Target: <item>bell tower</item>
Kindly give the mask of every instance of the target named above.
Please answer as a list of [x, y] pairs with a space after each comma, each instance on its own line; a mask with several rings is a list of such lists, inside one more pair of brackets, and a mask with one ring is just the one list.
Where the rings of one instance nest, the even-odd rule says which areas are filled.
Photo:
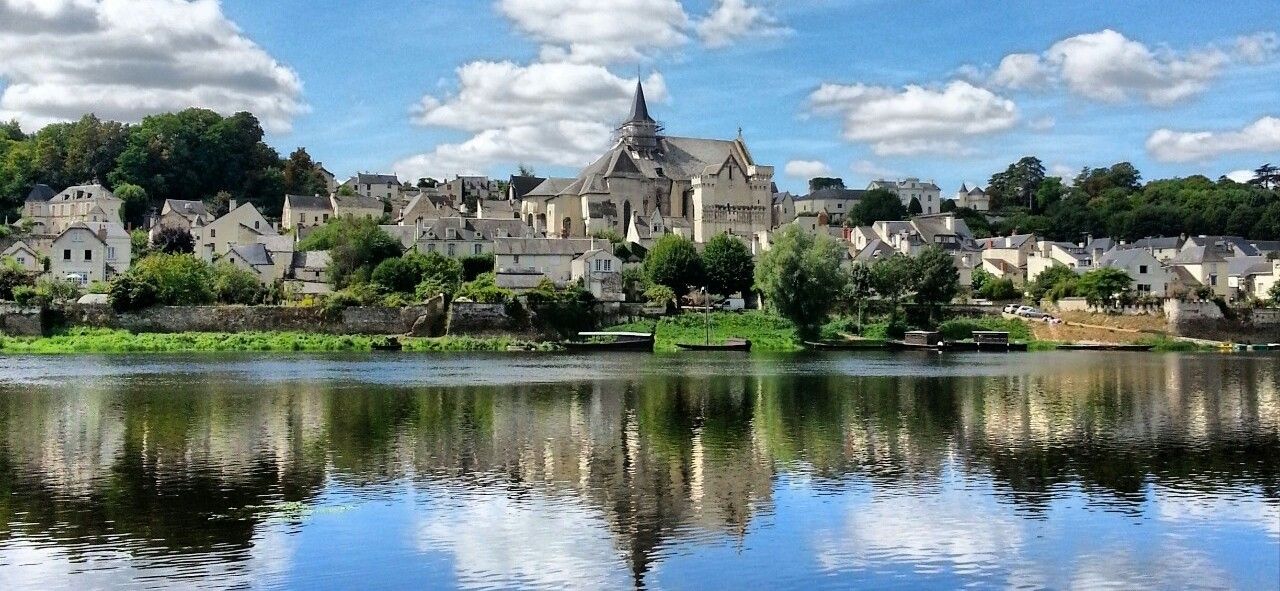
[[650, 157], [658, 150], [658, 137], [661, 127], [649, 114], [641, 82], [638, 79], [629, 118], [618, 130], [623, 143], [632, 151], [636, 152], [645, 157]]

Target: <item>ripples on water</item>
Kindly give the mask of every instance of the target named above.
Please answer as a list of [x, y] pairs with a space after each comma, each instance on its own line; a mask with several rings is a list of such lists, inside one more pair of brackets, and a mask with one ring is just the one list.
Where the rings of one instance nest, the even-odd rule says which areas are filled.
[[853, 587], [1176, 588], [1277, 588], [1280, 584], [1280, 361], [1276, 356], [1061, 354], [1020, 355], [638, 356], [153, 356], [0, 358], [0, 589], [161, 588], [849, 588]]

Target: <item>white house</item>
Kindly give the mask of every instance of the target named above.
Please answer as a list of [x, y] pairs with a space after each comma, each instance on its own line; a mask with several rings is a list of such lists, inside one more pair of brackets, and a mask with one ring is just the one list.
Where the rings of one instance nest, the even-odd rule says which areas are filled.
[[121, 210], [124, 202], [102, 185], [96, 183], [72, 186], [55, 195], [49, 195], [48, 187], [39, 184], [29, 195], [23, 206], [23, 217], [33, 221], [37, 232], [51, 234], [59, 234], [65, 229], [76, 222], [110, 223], [121, 224]]
[[977, 211], [990, 211], [990, 196], [986, 194], [984, 190], [976, 185], [972, 188], [968, 188], [965, 183], [963, 183], [953, 198], [958, 208], [968, 208]]
[[1149, 295], [1157, 297], [1164, 297], [1168, 292], [1168, 286], [1172, 278], [1171, 274], [1152, 253], [1145, 249], [1113, 249], [1103, 255], [1098, 262], [1098, 266], [1116, 268], [1124, 271], [1132, 278], [1135, 291], [1142, 295]]
[[328, 196], [314, 195], [310, 196], [294, 195], [286, 195], [283, 206], [281, 226], [287, 230], [295, 230], [322, 225], [334, 215], [333, 205]]
[[19, 240], [8, 248], [2, 253], [0, 253], [0, 257], [13, 259], [22, 269], [31, 272], [35, 272], [42, 271], [41, 256], [36, 250], [29, 246], [24, 241]]
[[868, 186], [868, 190], [877, 189], [884, 189], [897, 195], [904, 207], [909, 207], [912, 200], [917, 200], [920, 204], [922, 214], [927, 215], [941, 213], [941, 188], [931, 181], [922, 181], [918, 178], [909, 177], [899, 181], [881, 180], [872, 181]]
[[[1209, 287], [1215, 295], [1226, 297], [1230, 295], [1230, 289], [1227, 279], [1227, 260], [1223, 256], [1219, 249], [1211, 245], [1184, 245], [1180, 252], [1170, 262], [1170, 266], [1176, 270], [1180, 270], [1179, 276], [1193, 281], [1194, 285], [1186, 286], [1193, 288], [1199, 286]], [[1141, 249], [1133, 249], [1142, 252], [1149, 252]]]
[[119, 223], [98, 222], [94, 223], [75, 222], [63, 230], [51, 244], [49, 276], [59, 279], [71, 279], [83, 285], [93, 281], [106, 281], [116, 274], [128, 271], [131, 261], [131, 241], [129, 235]]
[[504, 275], [516, 276], [541, 275], [561, 286], [573, 280], [573, 261], [580, 256], [594, 250], [604, 250], [612, 253], [612, 246], [608, 241], [588, 238], [563, 239], [545, 238], [495, 238], [494, 242], [495, 268], [499, 286], [504, 286]]
[[263, 237], [280, 235], [275, 228], [266, 220], [253, 204], [249, 203], [238, 205], [232, 201], [230, 211], [207, 225], [193, 229], [196, 246], [196, 254], [207, 261], [227, 253], [233, 245], [243, 245], [262, 241]]
[[622, 261], [609, 250], [597, 248], [582, 254], [572, 260], [571, 265], [571, 281], [582, 281], [584, 288], [591, 292], [597, 299], [604, 301], [622, 301], [626, 298], [623, 292], [621, 275], [622, 267]]

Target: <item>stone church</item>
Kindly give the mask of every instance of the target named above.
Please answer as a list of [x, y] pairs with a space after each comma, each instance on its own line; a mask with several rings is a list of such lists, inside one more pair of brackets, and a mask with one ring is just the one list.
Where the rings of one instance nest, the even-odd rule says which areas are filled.
[[749, 241], [758, 232], [769, 230], [771, 223], [773, 166], [756, 165], [741, 135], [733, 140], [700, 139], [669, 136], [649, 114], [642, 86], [638, 81], [630, 115], [619, 129], [616, 144], [573, 179], [548, 179], [525, 196], [520, 210], [529, 226], [552, 237], [583, 237], [608, 229], [626, 237], [634, 223], [651, 220], [655, 212], [674, 226], [687, 226], [694, 242], [705, 242], [717, 234], [727, 232]]

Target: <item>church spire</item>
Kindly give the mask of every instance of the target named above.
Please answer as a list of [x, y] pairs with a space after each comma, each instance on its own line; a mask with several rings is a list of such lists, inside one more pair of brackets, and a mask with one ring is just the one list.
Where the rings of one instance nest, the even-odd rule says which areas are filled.
[[654, 121], [649, 114], [645, 97], [641, 81], [638, 77], [630, 115], [627, 123], [640, 122], [647, 122], [652, 123]]

